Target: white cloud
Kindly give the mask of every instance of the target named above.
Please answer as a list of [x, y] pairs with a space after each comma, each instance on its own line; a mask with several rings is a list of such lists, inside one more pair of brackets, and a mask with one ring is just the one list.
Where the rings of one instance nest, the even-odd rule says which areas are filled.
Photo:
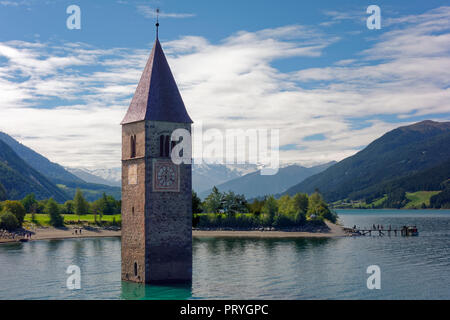
[[[156, 18], [157, 14], [156, 13], [156, 8], [153, 8], [147, 5], [138, 5], [137, 8], [138, 12], [147, 18]], [[194, 15], [196, 14], [186, 13], [170, 13], [162, 11], [159, 12], [159, 17], [162, 18], [188, 18], [196, 16]]]
[[[376, 120], [377, 115], [395, 115], [400, 118], [414, 115], [431, 117], [450, 111], [448, 81], [450, 74], [449, 44], [450, 10], [444, 7], [416, 16], [390, 21], [392, 28], [373, 41], [371, 48], [327, 67], [305, 69], [292, 72], [282, 72], [273, 66], [274, 61], [285, 58], [300, 57], [305, 60], [319, 58], [338, 38], [328, 36], [312, 28], [296, 25], [254, 32], [240, 31], [215, 44], [199, 36], [188, 36], [162, 44], [189, 112], [194, 121], [202, 121], [206, 128], [280, 128], [280, 145], [295, 144], [301, 149], [281, 151], [281, 159], [285, 161], [300, 161], [304, 164], [313, 164], [347, 157], [385, 132], [400, 124]], [[51, 159], [66, 166], [99, 168], [120, 166], [120, 124], [151, 49], [130, 50], [119, 48], [103, 50], [80, 43], [59, 45], [16, 41], [0, 43], [0, 130], [7, 132]], [[323, 133], [325, 141], [303, 141], [306, 136]], [[353, 118], [367, 119], [361, 129], [355, 129]]]

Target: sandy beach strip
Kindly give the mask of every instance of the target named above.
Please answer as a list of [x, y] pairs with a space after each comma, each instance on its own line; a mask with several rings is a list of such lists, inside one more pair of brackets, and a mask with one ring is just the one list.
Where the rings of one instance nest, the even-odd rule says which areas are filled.
[[[326, 222], [329, 228], [329, 232], [298, 232], [276, 231], [229, 231], [213, 230], [209, 231], [197, 230], [193, 230], [193, 237], [203, 238], [208, 237], [229, 237], [262, 238], [321, 238], [341, 237], [346, 235], [341, 226], [328, 222]], [[87, 230], [82, 228], [82, 233], [75, 234], [74, 229], [42, 228], [37, 228], [32, 231], [31, 241], [36, 240], [68, 239], [71, 238], [85, 238], [108, 237], [121, 237], [121, 231], [117, 231], [101, 229]], [[16, 239], [6, 239], [0, 238], [0, 243], [5, 243], [18, 242], [21, 237], [16, 237]]]
[[329, 228], [329, 232], [299, 232], [277, 231], [224, 231], [220, 230], [216, 231], [214, 230], [210, 231], [194, 230], [193, 233], [193, 237], [227, 237], [260, 238], [323, 238], [342, 237], [346, 235], [341, 226], [334, 224], [330, 222], [326, 221], [326, 223]]
[[[108, 237], [120, 237], [122, 231], [117, 231], [101, 229], [96, 229], [90, 230], [82, 229], [82, 233], [80, 235], [79, 233], [75, 234], [75, 230], [70, 228], [64, 229], [54, 228], [48, 227], [50, 228], [38, 228], [31, 230], [32, 235], [31, 237], [31, 241], [36, 240], [49, 240], [58, 239], [81, 238], [85, 238]], [[0, 238], [0, 243], [5, 243], [18, 242], [22, 237], [15, 236], [17, 237], [14, 239], [8, 239]]]

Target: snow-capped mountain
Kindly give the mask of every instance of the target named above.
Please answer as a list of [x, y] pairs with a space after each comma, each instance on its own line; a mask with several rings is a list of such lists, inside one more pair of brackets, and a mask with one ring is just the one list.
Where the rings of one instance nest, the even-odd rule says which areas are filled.
[[79, 178], [85, 181], [90, 183], [103, 184], [113, 186], [121, 186], [121, 168], [101, 169], [72, 168], [68, 167], [64, 168]]
[[[235, 164], [227, 165], [202, 163], [202, 164], [193, 164], [193, 188], [196, 192], [200, 192], [211, 189], [214, 185], [218, 185], [230, 180], [234, 179], [258, 170], [257, 164]], [[105, 169], [68, 168], [66, 168], [68, 171], [87, 182], [117, 186], [121, 186], [121, 170], [120, 166], [115, 168]]]
[[193, 189], [198, 193], [211, 189], [213, 186], [221, 184], [228, 181], [258, 170], [257, 165], [253, 164], [231, 164], [229, 165], [201, 163], [203, 164], [193, 164]]

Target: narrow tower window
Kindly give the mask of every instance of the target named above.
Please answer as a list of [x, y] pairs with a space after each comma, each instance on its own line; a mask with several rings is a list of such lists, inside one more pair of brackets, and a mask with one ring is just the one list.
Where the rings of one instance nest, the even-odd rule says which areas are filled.
[[163, 157], [164, 155], [164, 136], [162, 135], [160, 135], [160, 157]]
[[166, 135], [168, 136], [165, 136], [165, 143], [164, 145], [165, 157], [169, 157], [170, 153], [170, 148], [169, 150], [170, 144], [170, 136]]
[[136, 156], [136, 135], [131, 135], [130, 140], [130, 156], [131, 158], [135, 158]]
[[134, 265], [134, 276], [137, 277], [138, 273], [138, 269], [137, 262], [135, 262]]

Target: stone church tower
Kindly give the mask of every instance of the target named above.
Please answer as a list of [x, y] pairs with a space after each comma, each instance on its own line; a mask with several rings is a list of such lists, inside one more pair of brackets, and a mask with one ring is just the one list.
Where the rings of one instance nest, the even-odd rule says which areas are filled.
[[190, 164], [175, 165], [169, 156], [176, 142], [171, 140], [171, 134], [175, 129], [183, 128], [191, 132], [191, 119], [188, 114], [158, 39], [157, 37], [155, 43], [127, 112], [121, 124], [122, 128], [122, 279], [135, 282], [150, 283], [190, 282], [192, 277], [192, 176]]

